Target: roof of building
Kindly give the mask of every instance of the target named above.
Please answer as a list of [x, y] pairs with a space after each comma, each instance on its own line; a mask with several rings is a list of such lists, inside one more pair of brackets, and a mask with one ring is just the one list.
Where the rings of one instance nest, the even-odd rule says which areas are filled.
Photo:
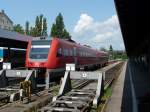
[[32, 38], [32, 37], [25, 35], [20, 34], [16, 32], [9, 31], [0, 29], [0, 47], [4, 47], [17, 48], [25, 48], [26, 49], [28, 43]]
[[126, 1], [128, 0], [115, 0], [116, 7], [120, 23], [122, 33], [124, 42], [125, 43], [126, 51], [129, 57], [130, 56], [138, 56], [146, 54], [149, 54], [150, 52], [149, 47], [150, 49], [150, 29], [149, 31], [150, 23], [150, 14], [149, 12], [150, 8], [149, 3], [148, 1], [134, 0]]
[[33, 38], [30, 36], [24, 35], [17, 32], [9, 31], [1, 29], [0, 30], [0, 38], [5, 38], [19, 41], [23, 41], [27, 42]]

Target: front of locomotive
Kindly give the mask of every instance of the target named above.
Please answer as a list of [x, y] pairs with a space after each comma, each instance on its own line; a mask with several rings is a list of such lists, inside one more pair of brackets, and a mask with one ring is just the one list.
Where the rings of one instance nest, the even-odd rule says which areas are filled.
[[26, 67], [30, 69], [31, 68], [37, 69], [40, 68], [46, 69], [47, 67], [48, 57], [49, 51], [50, 53], [51, 40], [43, 39], [45, 40], [38, 39], [40, 40], [36, 39], [38, 40], [33, 40], [30, 42], [29, 42], [27, 51], [26, 56]]

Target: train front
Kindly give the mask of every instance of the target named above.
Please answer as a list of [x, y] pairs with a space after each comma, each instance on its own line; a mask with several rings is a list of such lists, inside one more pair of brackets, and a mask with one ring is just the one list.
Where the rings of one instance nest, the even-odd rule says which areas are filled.
[[37, 69], [46, 69], [47, 66], [48, 56], [50, 50], [51, 40], [31, 40], [33, 41], [29, 42], [27, 51], [26, 56], [26, 67], [30, 69], [30, 68], [34, 69], [32, 68]]

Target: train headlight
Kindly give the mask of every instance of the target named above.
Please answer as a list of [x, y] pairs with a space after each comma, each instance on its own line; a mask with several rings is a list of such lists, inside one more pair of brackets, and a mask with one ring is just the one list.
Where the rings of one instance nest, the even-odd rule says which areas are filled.
[[66, 70], [69, 71], [75, 71], [75, 64], [66, 64]]
[[3, 63], [3, 69], [11, 69], [11, 63]]
[[7, 69], [6, 65], [3, 64], [3, 69]]
[[8, 64], [7, 67], [7, 69], [11, 69], [11, 64]]

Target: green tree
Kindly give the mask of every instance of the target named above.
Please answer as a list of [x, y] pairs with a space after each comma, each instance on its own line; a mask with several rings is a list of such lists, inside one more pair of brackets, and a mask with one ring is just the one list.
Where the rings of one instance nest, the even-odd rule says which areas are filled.
[[45, 17], [43, 20], [43, 27], [42, 32], [42, 36], [47, 36], [47, 22]]
[[32, 34], [37, 37], [43, 36], [47, 36], [47, 22], [45, 17], [44, 19], [42, 13], [41, 15], [36, 17], [35, 26], [35, 28], [32, 28], [32, 32], [34, 32]]
[[107, 51], [106, 48], [102, 47], [101, 46], [100, 51], [102, 51], [106, 52]]
[[27, 20], [25, 27], [25, 31], [26, 35], [29, 35], [30, 34], [29, 27], [29, 22]]
[[121, 58], [124, 60], [126, 60], [128, 58], [126, 53], [123, 53]]
[[19, 33], [24, 34], [24, 30], [22, 26], [19, 24], [15, 24], [17, 25], [14, 25], [13, 29], [14, 31]]
[[25, 33], [28, 35], [35, 36], [33, 37], [47, 36], [47, 22], [46, 18], [43, 18], [45, 17], [41, 14], [40, 16], [36, 16], [35, 22], [35, 26], [33, 26], [29, 28], [29, 22], [27, 21], [25, 25]]
[[35, 29], [32, 31], [36, 31], [34, 33], [36, 37], [41, 36], [41, 31], [40, 26], [41, 28], [40, 23], [39, 16], [36, 17], [35, 25]]
[[52, 37], [56, 37], [57, 35], [57, 31], [56, 24], [53, 24], [51, 30], [51, 35]]
[[34, 37], [37, 37], [37, 31], [35, 27], [30, 27], [30, 35]]
[[64, 38], [71, 39], [71, 36], [70, 36], [69, 32], [66, 31], [68, 30], [64, 29], [62, 36]]
[[60, 38], [63, 36], [64, 24], [63, 20], [63, 16], [61, 14], [60, 12], [56, 19], [56, 26], [58, 35], [56, 35]]
[[111, 60], [114, 59], [114, 54], [112, 45], [110, 45], [109, 50], [109, 56], [111, 57], [109, 57]]
[[43, 16], [42, 13], [39, 17], [39, 29], [38, 27], [39, 31], [39, 36], [42, 36], [43, 30]]
[[112, 45], [110, 45], [109, 50], [111, 52], [113, 52], [113, 48]]
[[62, 14], [60, 12], [56, 18], [55, 22], [52, 26], [51, 30], [51, 34], [49, 34], [53, 37], [63, 38], [67, 38], [70, 39], [71, 37], [69, 33], [65, 28], [65, 27]]

